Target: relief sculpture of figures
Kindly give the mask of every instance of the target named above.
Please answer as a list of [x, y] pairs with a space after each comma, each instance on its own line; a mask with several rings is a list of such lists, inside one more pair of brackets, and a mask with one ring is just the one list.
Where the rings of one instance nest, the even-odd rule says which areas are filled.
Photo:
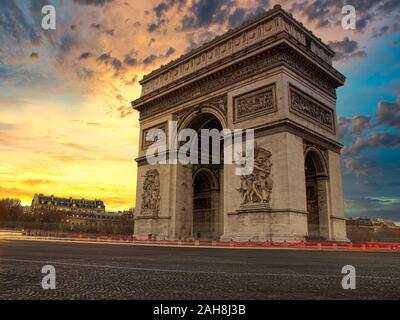
[[142, 214], [155, 216], [158, 215], [160, 207], [160, 185], [159, 172], [155, 169], [146, 172], [145, 176], [145, 180], [143, 185], [142, 204]]
[[241, 205], [248, 205], [259, 204], [268, 205], [270, 204], [273, 182], [270, 177], [272, 166], [271, 156], [272, 156], [271, 152], [261, 148], [257, 148], [255, 151], [254, 160], [254, 170], [252, 174], [248, 175], [241, 175], [241, 186], [238, 190], [241, 194], [242, 200]]

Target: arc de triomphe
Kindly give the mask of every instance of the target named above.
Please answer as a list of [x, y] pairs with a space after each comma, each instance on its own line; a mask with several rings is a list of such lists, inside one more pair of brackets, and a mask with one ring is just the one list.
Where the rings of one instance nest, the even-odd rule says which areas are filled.
[[[273, 9], [156, 70], [142, 79], [142, 96], [131, 103], [140, 113], [140, 139], [135, 220], [135, 235], [146, 237], [150, 234], [158, 239], [182, 240], [263, 241], [289, 241], [318, 238], [333, 240], [346, 240], [346, 232], [340, 164], [341, 145], [338, 141], [336, 110], [336, 89], [344, 84], [345, 77], [332, 66], [333, 51], [278, 5]], [[251, 181], [234, 173], [235, 165], [214, 165], [148, 164], [145, 155], [149, 143], [145, 139], [147, 131], [156, 127], [167, 131], [168, 121], [177, 121], [179, 129], [190, 128], [198, 131], [205, 128], [255, 129], [255, 159], [262, 164], [256, 171]], [[251, 190], [251, 183], [258, 185], [261, 191]]]

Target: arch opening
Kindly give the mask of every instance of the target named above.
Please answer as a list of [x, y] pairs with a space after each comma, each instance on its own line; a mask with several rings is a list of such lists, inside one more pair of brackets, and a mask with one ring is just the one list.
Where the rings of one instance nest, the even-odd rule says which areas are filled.
[[193, 165], [192, 169], [193, 193], [193, 212], [192, 216], [193, 226], [192, 231], [194, 239], [203, 241], [208, 240], [218, 240], [223, 231], [222, 224], [223, 219], [221, 215], [222, 210], [220, 210], [221, 196], [220, 188], [221, 182], [221, 177], [223, 170], [223, 154], [222, 139], [218, 140], [219, 145], [220, 159], [219, 163], [213, 165], [214, 156], [212, 152], [212, 138], [209, 136], [208, 147], [209, 145], [208, 154], [209, 163], [202, 163], [202, 143], [204, 138], [200, 134], [202, 129], [209, 129], [207, 130], [217, 129], [220, 133], [223, 127], [219, 119], [213, 114], [204, 112], [199, 114], [190, 121], [187, 127], [194, 130], [198, 133], [199, 141], [198, 149], [199, 164]]
[[327, 179], [327, 171], [322, 156], [316, 151], [312, 150], [307, 153], [305, 159], [305, 177], [306, 189], [307, 209], [308, 213], [307, 215], [308, 237], [311, 240], [325, 239], [325, 230], [322, 225], [325, 225], [326, 205], [326, 192], [325, 183]]
[[219, 189], [215, 182], [216, 178], [212, 176], [212, 172], [206, 169], [202, 169], [194, 176], [193, 193], [193, 233], [196, 240], [214, 240], [218, 238], [218, 211]]

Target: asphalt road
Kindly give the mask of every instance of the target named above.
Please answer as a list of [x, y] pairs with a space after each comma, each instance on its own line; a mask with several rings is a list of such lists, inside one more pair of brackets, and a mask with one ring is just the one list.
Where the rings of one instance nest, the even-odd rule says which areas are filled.
[[[400, 299], [400, 253], [344, 252], [332, 252], [281, 250], [261, 250], [149, 247], [125, 245], [62, 243], [39, 241], [30, 241], [0, 240], [0, 299], [251, 299]], [[342, 278], [341, 271], [344, 265], [353, 265], [357, 270], [356, 290], [344, 290], [341, 285]], [[49, 264], [54, 265], [56, 272], [56, 290], [43, 290], [41, 285], [42, 277], [41, 270], [43, 266]]]

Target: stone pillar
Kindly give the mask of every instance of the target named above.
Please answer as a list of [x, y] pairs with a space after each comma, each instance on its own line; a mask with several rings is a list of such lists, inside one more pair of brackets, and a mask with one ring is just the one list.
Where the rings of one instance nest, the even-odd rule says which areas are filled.
[[330, 175], [328, 192], [330, 200], [330, 221], [331, 235], [330, 239], [337, 241], [349, 241], [347, 237], [346, 227], [346, 223], [343, 197], [342, 180], [340, 164], [340, 154], [332, 151], [328, 151], [329, 165], [329, 177]]
[[319, 211], [319, 227], [320, 236], [325, 239], [331, 239], [330, 213], [328, 191], [328, 177], [324, 176], [322, 177], [318, 177], [317, 180], [318, 207]]
[[234, 176], [234, 168], [226, 165], [225, 172], [225, 224], [223, 240], [246, 241], [296, 241], [305, 239], [307, 232], [307, 220], [305, 186], [303, 143], [301, 138], [287, 132], [283, 132], [256, 138], [257, 148], [261, 148], [270, 152], [271, 169], [268, 177], [271, 183], [267, 188], [271, 188], [270, 199], [265, 203], [256, 202], [243, 203], [243, 195], [240, 191], [243, 187], [243, 182], [240, 177]]

